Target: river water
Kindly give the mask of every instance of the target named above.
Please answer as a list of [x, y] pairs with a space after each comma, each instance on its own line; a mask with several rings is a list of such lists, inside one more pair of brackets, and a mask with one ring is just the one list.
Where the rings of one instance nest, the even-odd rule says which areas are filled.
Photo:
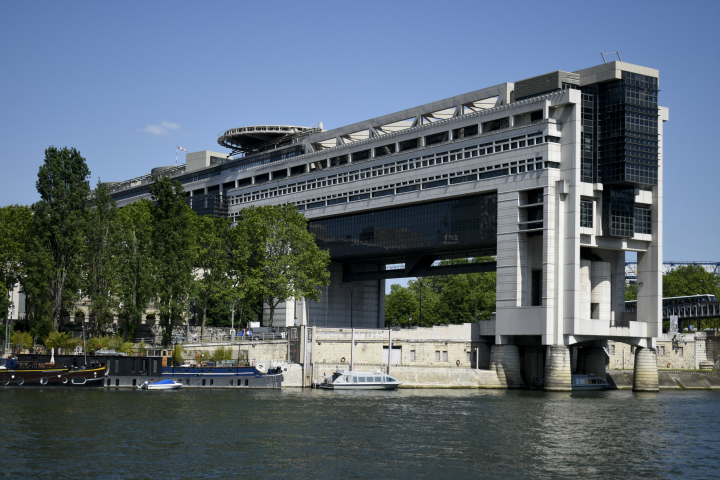
[[111, 389], [81, 390], [12, 388], [0, 390], [2, 447], [0, 475], [11, 478], [230, 478], [242, 477], [331, 478], [538, 478], [711, 478], [720, 475], [720, 392], [686, 390], [639, 395], [628, 391], [583, 392], [573, 394], [496, 390], [416, 390], [349, 392], [298, 390], [183, 390], [167, 392]]

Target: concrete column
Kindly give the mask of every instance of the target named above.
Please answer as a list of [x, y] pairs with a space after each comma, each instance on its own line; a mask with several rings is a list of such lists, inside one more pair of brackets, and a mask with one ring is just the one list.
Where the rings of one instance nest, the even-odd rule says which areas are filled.
[[604, 378], [606, 377], [606, 372], [605, 353], [601, 347], [584, 347], [579, 349], [578, 358], [578, 372], [591, 373], [597, 376]]
[[491, 350], [490, 369], [497, 372], [498, 378], [502, 386], [509, 388], [522, 388], [524, 385], [521, 375], [520, 368], [519, 354], [518, 347], [514, 345], [492, 345]]
[[659, 392], [659, 385], [656, 353], [654, 349], [641, 347], [636, 347], [635, 356], [635, 361], [633, 379], [633, 391], [640, 392]]
[[547, 350], [545, 369], [545, 378], [544, 389], [547, 391], [571, 391], [571, 370], [570, 353], [568, 347], [561, 345], [548, 345]]

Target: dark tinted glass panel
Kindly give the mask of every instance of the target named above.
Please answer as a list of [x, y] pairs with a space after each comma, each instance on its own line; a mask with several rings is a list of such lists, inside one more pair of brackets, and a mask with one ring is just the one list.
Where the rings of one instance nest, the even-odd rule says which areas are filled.
[[447, 249], [483, 247], [494, 249], [496, 244], [497, 224], [497, 195], [492, 193], [405, 207], [308, 222], [310, 231], [316, 235], [316, 241], [321, 248], [329, 250], [333, 258], [359, 255], [392, 254], [415, 250], [434, 249]]
[[593, 202], [590, 200], [582, 200], [580, 206], [581, 206], [580, 213], [581, 216], [580, 221], [580, 226], [586, 228], [593, 228]]

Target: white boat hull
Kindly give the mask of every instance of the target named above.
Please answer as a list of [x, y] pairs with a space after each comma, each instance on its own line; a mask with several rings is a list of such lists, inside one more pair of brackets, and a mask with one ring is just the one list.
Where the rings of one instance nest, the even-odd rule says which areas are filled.
[[326, 384], [321, 384], [320, 388], [336, 390], [394, 390], [398, 388], [400, 384], [376, 384], [362, 385], [348, 384], [340, 385]]

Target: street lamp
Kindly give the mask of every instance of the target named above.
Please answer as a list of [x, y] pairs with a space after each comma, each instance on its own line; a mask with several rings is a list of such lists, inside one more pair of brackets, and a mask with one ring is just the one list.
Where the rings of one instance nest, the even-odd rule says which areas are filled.
[[339, 288], [344, 288], [350, 291], [351, 301], [350, 309], [351, 311], [351, 329], [354, 328], [353, 321], [353, 291], [355, 287], [355, 285], [349, 286], [345, 285], [347, 286], [342, 286]]

